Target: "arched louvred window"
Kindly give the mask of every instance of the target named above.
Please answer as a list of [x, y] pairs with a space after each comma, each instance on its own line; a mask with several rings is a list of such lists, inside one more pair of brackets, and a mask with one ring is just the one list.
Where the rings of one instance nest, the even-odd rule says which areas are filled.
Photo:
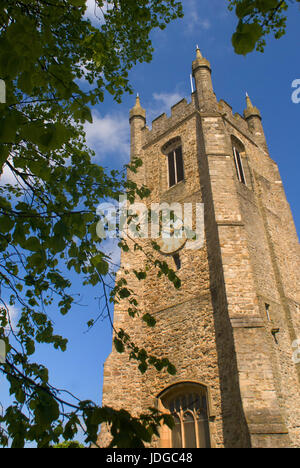
[[184, 180], [184, 168], [182, 146], [180, 137], [176, 137], [165, 144], [162, 148], [162, 152], [167, 156], [168, 170], [168, 177], [169, 187], [173, 186]]
[[243, 161], [243, 157], [246, 162], [245, 149], [244, 144], [233, 135], [231, 136], [232, 144], [234, 161], [237, 177], [240, 182], [245, 185], [247, 185], [247, 183], [245, 171]]
[[174, 448], [211, 448], [210, 439], [208, 411], [207, 388], [201, 385], [192, 383], [179, 384], [172, 387], [163, 393], [160, 400], [164, 409], [166, 409], [173, 415], [175, 424], [168, 441], [165, 433], [164, 436], [164, 445]]
[[235, 162], [236, 170], [239, 181], [245, 185], [246, 185], [246, 180], [243, 165], [241, 156], [238, 150], [234, 146], [233, 150], [234, 154], [234, 158]]
[[168, 153], [168, 160], [169, 182], [169, 186], [171, 187], [184, 180], [184, 171], [183, 162], [182, 147], [180, 146], [173, 150]]

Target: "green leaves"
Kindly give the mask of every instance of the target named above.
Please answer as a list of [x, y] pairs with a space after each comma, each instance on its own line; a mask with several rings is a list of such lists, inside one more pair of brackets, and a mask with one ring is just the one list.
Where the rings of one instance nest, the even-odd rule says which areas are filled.
[[258, 10], [265, 14], [271, 10], [273, 10], [280, 6], [281, 1], [277, 0], [256, 0], [255, 4]]
[[11, 143], [15, 140], [16, 136], [17, 128], [17, 122], [14, 114], [12, 112], [12, 114], [1, 116], [0, 123], [0, 143]]
[[252, 0], [249, 0], [245, 1], [237, 3], [235, 12], [238, 18], [241, 19], [248, 15], [252, 13], [255, 7], [255, 2], [252, 1]]
[[147, 276], [147, 273], [145, 271], [141, 271], [139, 272], [135, 270], [134, 269], [134, 273], [138, 280], [145, 280]]
[[75, 119], [82, 123], [85, 123], [87, 120], [87, 122], [92, 124], [93, 122], [93, 118], [90, 109], [87, 107], [82, 107], [78, 109], [73, 114]]
[[35, 237], [31, 237], [27, 239], [24, 246], [26, 249], [34, 252], [38, 251], [41, 247], [39, 240]]
[[42, 150], [53, 150], [61, 148], [63, 145], [69, 141], [71, 134], [71, 130], [59, 123], [53, 124], [42, 124], [39, 122], [30, 122], [20, 128], [19, 138], [24, 141], [32, 143], [36, 145]]
[[[54, 445], [52, 448], [57, 449], [61, 449], [59, 448], [66, 449], [64, 448], [77, 449], [83, 449], [85, 448], [83, 444], [81, 444], [77, 441], [65, 441], [65, 442]], [[67, 438], [66, 435], [65, 431], [64, 434], [64, 438]], [[71, 436], [70, 438], [72, 438]]]
[[264, 37], [273, 32], [275, 39], [282, 37], [285, 33], [286, 27], [286, 12], [288, 5], [286, 1], [276, 0], [229, 0], [230, 4], [228, 9], [233, 10], [234, 8], [239, 21], [236, 31], [233, 35], [232, 39], [232, 43], [237, 54], [245, 55], [255, 49], [259, 51], [263, 52], [266, 42]]
[[35, 398], [30, 401], [29, 408], [33, 411], [35, 420], [35, 424], [40, 427], [41, 432], [49, 428], [53, 422], [57, 420], [60, 413], [58, 404], [54, 398], [45, 391], [39, 390]]
[[77, 7], [85, 7], [86, 3], [85, 0], [69, 0], [69, 3], [74, 6]]
[[126, 288], [122, 288], [122, 290], [121, 288], [119, 292], [119, 296], [122, 300], [123, 299], [127, 298], [131, 296], [131, 292]]
[[25, 441], [28, 431], [29, 421], [27, 417], [22, 413], [18, 406], [14, 405], [6, 409], [5, 417], [0, 416], [0, 422], [5, 421], [7, 428], [8, 435], [12, 438], [11, 448], [24, 448]]
[[125, 347], [122, 341], [116, 337], [114, 339], [114, 344], [116, 351], [120, 354], [124, 353], [125, 351]]
[[156, 323], [156, 319], [150, 314], [148, 313], [146, 314], [142, 317], [142, 320], [151, 328], [155, 327]]
[[[157, 371], [160, 372], [164, 369], [171, 375], [176, 375], [176, 369], [174, 365], [166, 358], [158, 358], [155, 356], [151, 355], [143, 348], [141, 348], [131, 341], [130, 336], [121, 328], [117, 333], [117, 334], [114, 338], [114, 344], [117, 352], [121, 354], [124, 353], [126, 349], [130, 351], [130, 359], [138, 361], [138, 367], [139, 371], [143, 374], [148, 370], [149, 366], [154, 366]], [[154, 318], [149, 314], [145, 314], [143, 320], [150, 326], [154, 326]]]
[[[87, 440], [95, 443], [100, 423], [107, 422], [112, 424], [113, 442], [116, 446], [143, 446], [143, 441], [149, 442], [161, 420], [158, 414], [144, 415], [142, 420], [132, 418], [129, 413], [100, 408], [90, 402], [63, 402], [60, 391], [49, 384], [48, 369], [32, 362], [37, 343], [49, 344], [59, 351], [66, 351], [67, 339], [55, 333], [54, 325], [47, 315], [48, 305], [64, 316], [72, 310], [74, 299], [68, 270], [83, 275], [82, 283], [98, 286], [109, 273], [109, 260], [100, 247], [96, 231], [98, 204], [105, 199], [117, 199], [121, 193], [127, 192], [129, 199], [148, 197], [149, 189], [124, 181], [123, 174], [116, 171], [108, 174], [104, 168], [93, 163], [94, 154], [86, 145], [83, 123], [93, 121], [91, 108], [102, 101], [107, 90], [119, 103], [124, 92], [131, 92], [128, 76], [129, 71], [137, 62], [150, 61], [153, 49], [149, 37], [153, 28], [163, 28], [172, 20], [182, 16], [182, 5], [174, 0], [127, 1], [118, 3], [118, 7], [108, 9], [104, 23], [95, 28], [85, 17], [86, 0], [56, 1], [52, 2], [3, 0], [1, 4], [0, 35], [0, 78], [6, 83], [6, 104], [1, 104], [0, 123], [0, 176], [5, 168], [13, 182], [4, 187], [0, 183], [0, 287], [7, 296], [7, 310], [14, 306], [20, 310], [20, 319], [14, 331], [16, 349], [12, 348], [7, 340], [7, 362], [0, 365], [0, 372], [6, 372], [14, 402], [0, 419], [8, 434], [0, 433], [0, 444], [6, 445], [9, 439], [13, 447], [23, 447], [27, 441], [35, 441], [38, 447], [48, 447], [61, 438], [72, 439], [77, 432], [79, 422], [85, 421], [87, 429]], [[115, 338], [114, 345], [119, 353], [128, 352], [130, 359], [136, 360], [141, 372], [146, 372], [149, 366], [170, 372], [174, 370], [167, 359], [159, 359], [136, 347], [124, 331], [119, 331]], [[130, 317], [139, 317], [137, 299], [125, 280], [120, 280], [113, 292], [111, 302], [125, 300]], [[156, 320], [148, 313], [142, 313], [141, 322], [153, 328]], [[162, 264], [162, 272], [178, 287], [178, 277]], [[1, 312], [0, 336], [4, 336], [4, 327], [10, 327], [6, 315]], [[137, 158], [128, 169], [135, 173], [143, 162]], [[135, 276], [141, 281], [146, 279], [145, 271], [136, 271]], [[96, 323], [97, 319], [89, 321], [89, 327]], [[76, 413], [67, 413], [71, 407]], [[122, 243], [125, 252], [129, 247]]]
[[10, 217], [7, 215], [3, 215], [1, 216], [0, 217], [0, 232], [3, 234], [10, 232], [14, 225], [14, 220]]
[[100, 275], [105, 275], [108, 273], [109, 267], [108, 263], [104, 260], [103, 255], [104, 254], [99, 254], [97, 255], [91, 259], [91, 264], [95, 267], [99, 274]]
[[255, 23], [249, 24], [240, 23], [237, 29], [237, 32], [233, 35], [232, 39], [232, 43], [237, 54], [245, 55], [250, 52], [254, 50], [255, 46], [258, 41], [262, 36], [263, 30], [261, 26]]

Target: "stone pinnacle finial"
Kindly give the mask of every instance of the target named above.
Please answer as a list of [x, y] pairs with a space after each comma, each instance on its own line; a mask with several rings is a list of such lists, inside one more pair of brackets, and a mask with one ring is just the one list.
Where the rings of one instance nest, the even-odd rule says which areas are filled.
[[254, 107], [249, 96], [247, 92], [246, 93], [246, 97], [247, 109], [252, 109]]
[[247, 92], [246, 93], [246, 99], [247, 107], [245, 111], [244, 110], [244, 115], [246, 119], [252, 116], [257, 116], [261, 119], [261, 115], [259, 110], [257, 107], [253, 106], [252, 102]]
[[211, 72], [211, 67], [209, 61], [203, 57], [203, 56], [198, 45], [196, 47], [196, 59], [194, 60], [192, 65], [193, 73], [199, 68], [204, 68], [202, 67], [208, 68]]
[[134, 117], [141, 117], [145, 119], [146, 121], [146, 113], [145, 109], [142, 108], [141, 105], [139, 93], [137, 93], [136, 100], [134, 107], [131, 109], [130, 114], [130, 120]]
[[140, 98], [139, 93], [137, 93], [136, 98], [135, 108], [136, 107], [141, 107]]
[[196, 47], [196, 59], [202, 59], [203, 57], [200, 50], [198, 44]]

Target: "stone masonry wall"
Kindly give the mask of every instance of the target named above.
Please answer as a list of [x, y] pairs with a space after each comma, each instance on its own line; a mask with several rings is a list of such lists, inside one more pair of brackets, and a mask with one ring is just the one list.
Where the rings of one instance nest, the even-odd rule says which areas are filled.
[[[168, 357], [178, 369], [175, 377], [149, 369], [143, 376], [137, 369], [136, 363], [129, 361], [127, 354], [119, 355], [114, 349], [105, 364], [103, 398], [104, 405], [127, 409], [136, 415], [154, 405], [160, 392], [176, 382], [191, 381], [207, 385], [211, 399], [210, 428], [213, 447], [299, 447], [300, 429], [299, 370], [292, 360], [292, 343], [300, 334], [300, 263], [298, 238], [277, 167], [267, 152], [267, 147], [251, 133], [246, 120], [237, 114], [233, 116], [231, 107], [224, 101], [214, 104], [211, 97], [209, 112], [198, 112], [201, 107], [194, 92], [190, 104], [184, 100], [173, 106], [170, 119], [164, 114], [154, 121], [151, 130], [144, 126], [141, 118], [132, 122], [132, 153], [143, 158], [143, 166], [136, 177], [137, 182], [146, 184], [152, 193], [147, 201], [148, 207], [153, 202], [203, 202], [205, 207], [205, 243], [202, 249], [194, 251], [182, 249], [180, 255], [182, 265], [178, 275], [182, 281], [182, 287], [178, 292], [167, 279], [157, 277], [156, 268], [150, 268], [146, 280], [139, 282], [132, 273], [128, 278], [129, 285], [135, 292], [141, 309], [154, 315], [157, 321], [156, 327], [151, 329], [128, 316], [126, 301], [115, 307], [114, 324], [116, 328], [124, 328], [136, 343], [159, 357]], [[168, 187], [167, 161], [162, 149], [166, 142], [181, 137], [183, 153], [185, 180], [173, 187]], [[244, 149], [242, 156], [247, 185], [240, 183], [236, 175], [232, 147], [232, 137], [238, 140]], [[139, 251], [122, 253], [121, 269], [140, 270], [145, 266], [145, 255]], [[175, 268], [173, 257], [154, 252], [147, 241], [141, 241], [146, 253], [167, 262], [171, 268]], [[103, 427], [100, 439], [102, 445], [108, 444], [109, 431]], [[159, 446], [159, 441], [154, 441], [152, 446]]]
[[[252, 141], [239, 132], [228, 123], [227, 128], [228, 132], [235, 135], [244, 144], [254, 186], [246, 187], [236, 180], [243, 219], [247, 233], [248, 244], [250, 252], [261, 316], [264, 322], [264, 340], [269, 343], [270, 361], [272, 365], [277, 397], [285, 423], [288, 427], [293, 446], [299, 446], [299, 410], [300, 406], [299, 393], [299, 379], [297, 368], [292, 360], [292, 343], [299, 335], [299, 312], [293, 313], [299, 300], [300, 270], [298, 240], [290, 209], [283, 188], [277, 165], [267, 154]], [[279, 328], [279, 333], [273, 336], [271, 331]]]

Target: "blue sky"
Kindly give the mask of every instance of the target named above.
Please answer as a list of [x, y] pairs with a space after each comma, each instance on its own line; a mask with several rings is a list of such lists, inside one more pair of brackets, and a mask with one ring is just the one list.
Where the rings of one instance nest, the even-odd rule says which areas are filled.
[[[300, 233], [299, 180], [300, 165], [299, 150], [299, 138], [300, 106], [292, 103], [292, 82], [300, 77], [299, 60], [300, 12], [298, 6], [291, 4], [287, 35], [277, 42], [270, 37], [264, 54], [254, 52], [246, 57], [236, 56], [231, 45], [231, 37], [236, 25], [236, 16], [227, 10], [227, 0], [184, 0], [185, 18], [172, 23], [165, 31], [156, 31], [151, 34], [155, 50], [153, 60], [150, 64], [139, 64], [130, 73], [129, 77], [135, 92], [139, 92], [143, 106], [147, 111], [147, 123], [151, 128], [151, 120], [163, 112], [170, 113], [170, 106], [185, 97], [190, 100], [190, 82], [191, 64], [195, 57], [195, 48], [198, 43], [204, 56], [211, 61], [214, 87], [218, 99], [225, 99], [233, 108], [234, 112], [242, 113], [245, 107], [245, 92], [248, 92], [253, 102], [261, 111], [271, 157], [278, 163], [289, 203], [293, 212], [297, 228]], [[82, 399], [90, 399], [101, 404], [102, 375], [103, 364], [111, 349], [111, 332], [108, 320], [99, 321], [90, 332], [86, 333], [86, 322], [99, 314], [97, 297], [100, 293], [97, 288], [83, 287], [80, 278], [73, 277], [73, 292], [78, 294], [78, 303], [67, 317], [60, 317], [54, 309], [48, 312], [55, 322], [56, 332], [70, 339], [68, 350], [64, 353], [52, 350], [47, 346], [40, 346], [34, 358], [48, 366], [52, 384], [70, 391]], [[109, 168], [121, 168], [129, 159], [129, 133], [128, 114], [135, 101], [134, 96], [124, 96], [123, 104], [116, 104], [108, 94], [104, 103], [94, 109], [94, 123], [86, 127], [89, 145], [96, 151], [97, 162]], [[2, 381], [0, 385], [0, 400], [4, 406], [9, 402], [6, 383]], [[119, 255], [111, 242], [107, 247], [117, 261]], [[93, 15], [93, 0], [89, 2], [89, 15]], [[18, 316], [18, 310], [14, 309], [14, 317]]]

